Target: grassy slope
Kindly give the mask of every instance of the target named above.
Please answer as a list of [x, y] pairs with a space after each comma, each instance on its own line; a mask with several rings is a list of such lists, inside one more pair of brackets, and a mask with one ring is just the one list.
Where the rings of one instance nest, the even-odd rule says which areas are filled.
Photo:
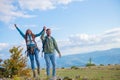
[[[87, 80], [119, 80], [120, 78], [120, 65], [115, 65], [117, 66], [99, 66], [86, 68], [74, 69], [57, 69], [57, 76], [64, 77], [66, 76], [71, 78], [75, 78], [75, 77], [80, 75], [81, 78], [85, 77], [89, 79]], [[45, 70], [42, 70], [41, 72], [41, 76], [39, 77], [44, 78], [45, 78]]]
[[[85, 80], [120, 80], [120, 65], [116, 65], [114, 66], [100, 66], [90, 67], [75, 69], [68, 69], [70, 68], [64, 69], [57, 69], [57, 76], [61, 77], [65, 78], [63, 77], [68, 77], [73, 79], [76, 80], [83, 80], [83, 78], [88, 78]], [[37, 77], [39, 78], [35, 79], [37, 80], [41, 79], [42, 80], [46, 80], [46, 77], [45, 70], [41, 70], [41, 75]], [[5, 79], [8, 80], [25, 80], [23, 77], [19, 78], [21, 77], [14, 79]], [[76, 76], [80, 76], [80, 79], [75, 79]], [[36, 80], [34, 79], [33, 79], [29, 77], [30, 79], [31, 80]]]

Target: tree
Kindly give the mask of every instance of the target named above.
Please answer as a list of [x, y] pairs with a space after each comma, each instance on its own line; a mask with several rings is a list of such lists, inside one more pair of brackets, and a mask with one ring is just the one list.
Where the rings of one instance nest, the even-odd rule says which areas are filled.
[[0, 64], [2, 61], [2, 59], [0, 59]]
[[[2, 61], [2, 59], [0, 59], [0, 64]], [[1, 68], [1, 63], [0, 66]]]
[[104, 66], [104, 64], [100, 64], [100, 66]]
[[90, 57], [89, 62], [89, 64], [92, 64], [92, 59]]
[[96, 65], [92, 63], [92, 58], [89, 58], [89, 60], [87, 64], [85, 65], [88, 66], [96, 66]]
[[4, 67], [3, 69], [1, 65], [2, 59], [0, 59], [0, 78], [4, 77], [4, 72], [3, 74], [4, 71]]
[[5, 60], [2, 65], [5, 69], [6, 71], [5, 70], [6, 77], [9, 75], [12, 77], [16, 75], [19, 76], [30, 76], [30, 72], [28, 68], [27, 70], [27, 58], [26, 57], [22, 55], [22, 51], [23, 49], [19, 47], [13, 47], [13, 48], [9, 50], [10, 54], [11, 54], [10, 59]]

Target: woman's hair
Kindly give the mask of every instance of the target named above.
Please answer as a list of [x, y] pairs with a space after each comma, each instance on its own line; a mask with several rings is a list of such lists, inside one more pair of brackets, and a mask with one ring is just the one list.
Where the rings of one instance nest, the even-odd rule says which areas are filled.
[[27, 35], [29, 34], [28, 31], [31, 31], [32, 38], [33, 38], [34, 40], [35, 36], [29, 28], [28, 30], [27, 28], [25, 36], [25, 40], [27, 41]]

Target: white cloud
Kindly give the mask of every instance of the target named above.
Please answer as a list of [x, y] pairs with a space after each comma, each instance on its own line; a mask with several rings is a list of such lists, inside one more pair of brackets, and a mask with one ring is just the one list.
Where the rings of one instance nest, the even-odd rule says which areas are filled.
[[0, 51], [8, 47], [10, 45], [7, 43], [0, 43]]
[[67, 5], [73, 2], [81, 2], [85, 0], [52, 0], [57, 2], [55, 3], [58, 4], [62, 4]]
[[8, 48], [10, 47], [8, 43], [0, 43], [0, 59], [4, 59], [3, 60], [9, 57], [8, 51], [9, 52]]
[[35, 9], [42, 10], [53, 9], [54, 7], [51, 1], [52, 0], [33, 0], [35, 1], [31, 0], [19, 0], [19, 3], [22, 9], [35, 10]]
[[48, 27], [46, 25], [46, 27], [51, 29], [53, 31], [57, 31], [61, 29], [61, 28], [56, 26], [52, 26]]
[[35, 1], [31, 0], [19, 0], [19, 3], [22, 9], [33, 10], [37, 9], [38, 10], [45, 10], [54, 9], [58, 6], [57, 5], [61, 4], [68, 5], [70, 3], [77, 1], [84, 1], [82, 0], [33, 0]]
[[60, 4], [68, 4], [72, 2], [74, 0], [58, 0], [56, 1]]
[[[31, 24], [27, 25], [16, 25], [20, 28], [24, 28], [23, 27], [27, 29], [32, 28], [37, 28], [38, 26], [34, 24]], [[9, 27], [11, 30], [15, 30], [16, 29], [14, 25], [15, 24], [10, 24]]]
[[8, 23], [11, 21], [12, 21], [19, 17], [26, 18], [36, 17], [34, 16], [36, 15], [30, 15], [27, 13], [26, 12], [27, 10], [31, 11], [36, 10], [44, 10], [55, 9], [57, 6], [58, 5], [62, 4], [67, 5], [70, 3], [77, 1], [84, 1], [82, 0], [33, 0], [35, 1], [31, 0], [17, 0], [19, 1], [11, 0], [0, 0], [0, 21], [2, 21]]
[[7, 23], [11, 21], [12, 20], [16, 19], [17, 17], [21, 17], [26, 18], [35, 17], [30, 15], [29, 15], [22, 11], [18, 10], [18, 6], [13, 5], [14, 1], [15, 0], [0, 0], [0, 21], [6, 22]]
[[106, 31], [102, 34], [96, 35], [82, 34], [80, 34], [72, 36], [68, 39], [72, 40], [70, 41], [76, 43], [77, 41], [77, 45], [79, 43], [81, 45], [86, 45], [84, 44], [89, 45], [95, 45], [107, 43], [107, 44], [119, 41], [120, 37], [120, 28], [117, 28], [112, 30]]
[[112, 34], [115, 33], [113, 34], [118, 33], [120, 32], [120, 28], [116, 28], [112, 29], [105, 31], [104, 35], [105, 34]]
[[64, 40], [58, 41], [58, 44], [60, 48], [65, 55], [67, 54], [71, 54], [80, 53], [94, 51], [99, 50], [103, 50], [113, 48], [117, 48], [119, 47], [120, 49], [120, 28], [114, 28], [114, 29], [106, 31], [101, 34], [97, 35], [82, 34], [78, 34], [72, 35], [66, 40]]

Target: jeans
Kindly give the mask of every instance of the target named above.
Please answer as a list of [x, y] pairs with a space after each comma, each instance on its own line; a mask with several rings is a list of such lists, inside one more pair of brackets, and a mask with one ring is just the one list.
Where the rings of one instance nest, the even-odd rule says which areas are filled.
[[47, 76], [50, 76], [50, 60], [52, 64], [53, 69], [52, 67], [52, 76], [56, 76], [56, 72], [55, 59], [55, 54], [53, 53], [45, 53], [44, 56], [46, 64], [46, 68]]
[[39, 55], [39, 52], [37, 48], [36, 47], [33, 54], [29, 53], [28, 54], [30, 59], [32, 71], [33, 70], [35, 69], [34, 58], [35, 56], [36, 63], [39, 70], [40, 66], [39, 59], [38, 53]]

